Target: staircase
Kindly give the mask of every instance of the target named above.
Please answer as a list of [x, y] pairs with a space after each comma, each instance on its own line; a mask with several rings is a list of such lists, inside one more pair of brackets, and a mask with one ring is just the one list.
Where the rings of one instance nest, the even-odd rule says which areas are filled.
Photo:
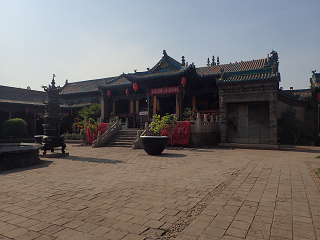
[[117, 134], [111, 139], [107, 142], [106, 146], [109, 147], [129, 147], [131, 148], [133, 143], [137, 136], [137, 130], [139, 129], [134, 129], [130, 130], [119, 130], [118, 134]]

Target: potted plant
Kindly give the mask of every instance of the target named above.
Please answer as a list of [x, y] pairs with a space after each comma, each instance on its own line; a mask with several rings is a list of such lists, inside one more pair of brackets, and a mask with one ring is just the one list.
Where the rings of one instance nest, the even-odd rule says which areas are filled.
[[168, 139], [168, 136], [161, 136], [161, 131], [167, 128], [170, 130], [171, 143], [172, 145], [172, 137], [173, 129], [176, 125], [177, 121], [173, 114], [166, 114], [166, 116], [160, 117], [160, 115], [156, 115], [154, 116], [154, 120], [151, 124], [150, 128], [153, 132], [155, 136], [141, 136], [140, 138], [142, 147], [148, 155], [160, 155], [166, 147]]

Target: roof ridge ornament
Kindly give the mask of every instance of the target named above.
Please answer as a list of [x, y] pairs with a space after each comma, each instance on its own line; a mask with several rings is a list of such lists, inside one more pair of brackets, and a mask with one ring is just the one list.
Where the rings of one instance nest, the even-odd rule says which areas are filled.
[[165, 49], [164, 51], [163, 49], [163, 53], [164, 57], [167, 57], [168, 56]]
[[182, 58], [182, 61], [181, 66], [185, 66], [185, 57], [184, 56], [180, 57]]

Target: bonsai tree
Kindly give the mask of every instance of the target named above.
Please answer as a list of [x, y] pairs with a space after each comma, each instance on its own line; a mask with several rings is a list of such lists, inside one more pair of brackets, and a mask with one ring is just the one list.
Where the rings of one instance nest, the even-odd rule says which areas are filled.
[[175, 114], [170, 114], [166, 113], [166, 115], [161, 118], [159, 114], [158, 116], [157, 113], [154, 117], [154, 121], [152, 122], [151, 123], [150, 127], [154, 132], [156, 134], [160, 135], [162, 130], [168, 128], [170, 134], [171, 142], [171, 146], [173, 146], [173, 138], [172, 140], [173, 131], [177, 124], [177, 118], [173, 115]]
[[3, 124], [3, 128], [2, 133], [4, 136], [13, 136], [14, 138], [14, 143], [15, 141], [17, 136], [20, 136], [26, 134], [27, 132], [26, 128], [27, 124], [23, 119], [19, 118], [13, 118], [15, 119], [10, 119], [6, 120]]

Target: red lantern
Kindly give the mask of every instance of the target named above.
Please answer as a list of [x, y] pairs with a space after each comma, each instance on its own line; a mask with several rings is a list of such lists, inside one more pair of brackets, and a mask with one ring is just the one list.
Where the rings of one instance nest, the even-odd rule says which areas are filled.
[[27, 106], [25, 109], [25, 113], [28, 114], [29, 112], [29, 110]]
[[126, 94], [128, 97], [129, 93], [130, 93], [128, 87], [126, 90]]
[[317, 98], [319, 101], [320, 99], [320, 93], [318, 93]]
[[181, 85], [184, 87], [186, 84], [186, 78], [184, 76], [181, 80]]
[[107, 96], [110, 97], [111, 95], [111, 91], [109, 89], [107, 92]]
[[133, 86], [134, 91], [137, 91], [138, 89], [138, 84], [136, 83], [134, 83]]

